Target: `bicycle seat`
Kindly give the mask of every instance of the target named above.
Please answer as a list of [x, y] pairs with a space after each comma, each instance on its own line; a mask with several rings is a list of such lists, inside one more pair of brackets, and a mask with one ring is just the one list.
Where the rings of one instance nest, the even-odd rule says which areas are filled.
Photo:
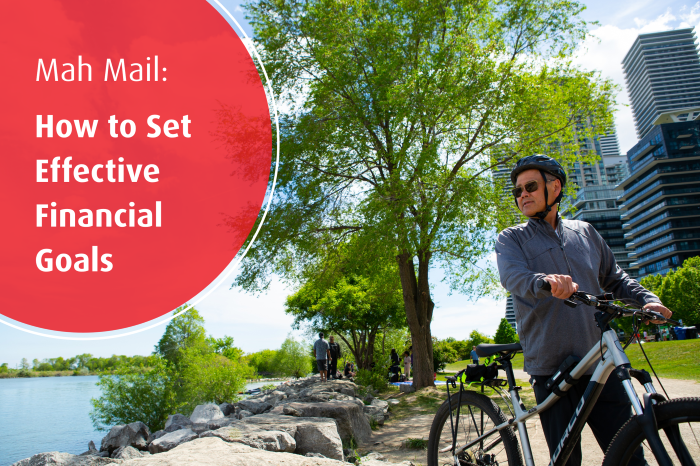
[[505, 344], [479, 344], [476, 348], [476, 353], [482, 357], [486, 357], [498, 353], [508, 354], [513, 352], [522, 351], [521, 343], [517, 343]]

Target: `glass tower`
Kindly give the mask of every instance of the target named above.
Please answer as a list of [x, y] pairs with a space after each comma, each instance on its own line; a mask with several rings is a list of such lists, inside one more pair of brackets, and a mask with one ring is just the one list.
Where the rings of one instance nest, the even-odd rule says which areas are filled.
[[[676, 110], [700, 107], [700, 62], [695, 43], [695, 33], [693, 28], [689, 28], [639, 35], [623, 60], [622, 64], [633, 113], [638, 138], [642, 139], [651, 131], [655, 122], [662, 114]], [[690, 121], [700, 116], [698, 110], [678, 113], [676, 121]], [[666, 123], [671, 121], [660, 121], [656, 123]]]

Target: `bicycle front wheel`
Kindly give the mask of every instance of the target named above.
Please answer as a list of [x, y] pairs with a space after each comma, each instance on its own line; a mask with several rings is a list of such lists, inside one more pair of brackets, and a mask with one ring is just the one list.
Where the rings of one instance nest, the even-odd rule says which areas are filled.
[[[654, 405], [654, 412], [659, 430], [659, 435], [671, 459], [675, 465], [689, 466], [698, 464], [700, 457], [700, 398], [682, 398], [667, 401]], [[649, 465], [657, 465], [656, 461], [640, 425], [631, 418], [620, 430], [616, 435], [610, 445], [604, 459], [603, 466], [627, 466], [635, 450], [642, 444], [645, 459]]]
[[[457, 449], [471, 442], [497, 425], [504, 423], [506, 419], [499, 407], [489, 397], [470, 391], [463, 391], [461, 397], [461, 404], [456, 443]], [[460, 466], [521, 466], [523, 462], [519, 446], [512, 427], [507, 427], [462, 452], [458, 456]], [[431, 427], [428, 444], [428, 466], [454, 465], [454, 459], [450, 448], [453, 440], [450, 418], [450, 406], [452, 410], [452, 419], [456, 420], [459, 393], [450, 397], [450, 404], [446, 401], [441, 406], [436, 414]]]

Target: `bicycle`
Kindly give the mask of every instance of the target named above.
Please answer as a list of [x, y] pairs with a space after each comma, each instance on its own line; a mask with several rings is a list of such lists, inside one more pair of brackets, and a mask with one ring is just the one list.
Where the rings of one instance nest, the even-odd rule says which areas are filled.
[[[476, 350], [480, 357], [496, 356], [490, 368], [497, 372], [474, 382], [469, 370], [481, 369], [477, 366], [468, 367], [447, 379], [447, 399], [438, 410], [431, 426], [428, 444], [428, 466], [448, 465], [459, 466], [495, 466], [505, 464], [512, 466], [535, 466], [525, 422], [554, 405], [600, 357], [598, 364], [570, 422], [550, 460], [549, 466], [563, 466], [568, 459], [608, 377], [614, 373], [620, 378], [632, 405], [633, 415], [621, 428], [611, 442], [605, 454], [603, 466], [626, 466], [635, 451], [643, 443], [647, 462], [654, 458], [660, 466], [670, 466], [674, 464], [668, 451], [674, 454], [678, 465], [695, 465], [700, 456], [700, 426], [691, 424], [700, 422], [700, 398], [667, 399], [657, 392], [648, 371], [633, 369], [624, 351], [632, 339], [623, 348], [615, 331], [608, 325], [616, 317], [630, 317], [675, 323], [659, 314], [636, 306], [615, 304], [613, 296], [608, 293], [598, 296], [579, 291], [564, 302], [571, 307], [577, 306], [575, 300], [596, 308], [595, 320], [601, 331], [601, 340], [581, 359], [569, 356], [545, 386], [553, 391], [543, 402], [528, 410], [520, 400], [511, 362], [516, 353], [523, 351], [520, 344], [480, 344]], [[510, 414], [509, 419], [493, 400], [483, 394], [485, 387], [491, 387], [499, 394]], [[631, 382], [633, 377], [643, 385], [646, 392], [640, 401]], [[481, 386], [481, 393], [465, 389], [465, 382]], [[542, 289], [551, 290], [548, 282], [539, 279], [537, 286]], [[506, 380], [497, 379], [498, 370], [505, 370]], [[457, 389], [457, 381], [460, 391], [450, 396], [450, 387]], [[507, 386], [510, 397], [503, 396], [503, 388]], [[522, 450], [515, 435], [517, 430]], [[665, 440], [659, 433], [663, 429]]]

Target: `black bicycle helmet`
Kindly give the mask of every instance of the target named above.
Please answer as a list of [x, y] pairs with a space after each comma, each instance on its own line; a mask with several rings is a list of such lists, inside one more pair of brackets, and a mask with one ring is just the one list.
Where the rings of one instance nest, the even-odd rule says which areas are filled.
[[[511, 182], [515, 185], [518, 175], [524, 171], [532, 169], [539, 170], [545, 182], [544, 187], [545, 210], [534, 214], [538, 219], [544, 219], [551, 210], [552, 206], [560, 202], [563, 194], [563, 189], [566, 184], [566, 172], [558, 161], [548, 156], [539, 154], [525, 157], [519, 160], [511, 173]], [[546, 184], [546, 172], [560, 180], [562, 189], [556, 199], [550, 205], [548, 202], [548, 192]], [[516, 207], [520, 208], [517, 203], [517, 199], [515, 199]]]

